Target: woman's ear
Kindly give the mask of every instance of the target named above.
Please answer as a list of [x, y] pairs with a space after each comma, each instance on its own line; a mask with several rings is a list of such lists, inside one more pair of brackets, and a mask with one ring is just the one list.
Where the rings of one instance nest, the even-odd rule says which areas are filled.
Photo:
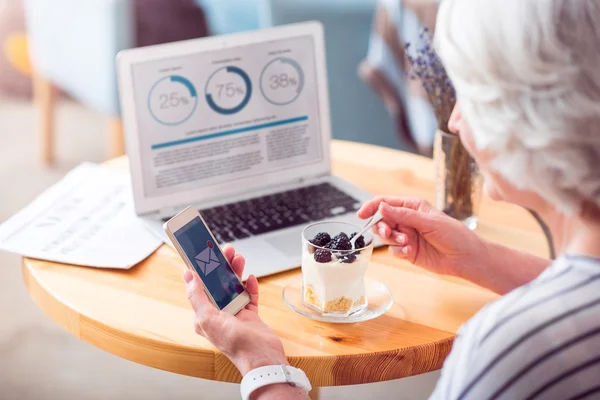
[[455, 104], [448, 123], [448, 128], [449, 132], [455, 134], [459, 134], [460, 132], [460, 124], [462, 117], [462, 116], [459, 109], [458, 104]]

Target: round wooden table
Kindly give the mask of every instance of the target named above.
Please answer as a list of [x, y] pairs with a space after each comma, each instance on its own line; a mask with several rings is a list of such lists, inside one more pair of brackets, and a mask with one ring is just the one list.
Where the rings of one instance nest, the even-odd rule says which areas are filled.
[[[368, 275], [388, 284], [394, 296], [394, 305], [385, 315], [367, 322], [347, 325], [315, 322], [293, 312], [282, 301], [282, 290], [288, 282], [300, 279], [300, 269], [260, 279], [260, 315], [282, 339], [290, 363], [304, 370], [315, 387], [369, 383], [406, 377], [439, 369], [450, 350], [457, 329], [484, 305], [496, 298], [495, 294], [459, 279], [434, 275], [391, 257], [385, 248], [374, 252]], [[184, 264], [173, 249], [163, 246], [150, 257], [129, 271], [86, 268], [24, 258], [23, 271], [25, 283], [33, 299], [44, 312], [74, 336], [120, 357], [142, 364], [176, 373], [223, 382], [239, 382], [242, 378], [233, 365], [207, 341], [194, 333], [192, 311], [187, 301], [182, 274]], [[375, 194], [420, 196], [432, 201], [434, 197], [433, 166], [431, 160], [399, 151], [354, 143], [333, 141], [332, 152], [334, 173]], [[526, 211], [515, 206], [494, 202], [484, 197], [480, 212], [479, 234], [489, 239], [542, 256], [548, 256], [548, 247], [540, 228]], [[121, 157], [106, 164], [110, 167], [127, 169], [127, 159]]]

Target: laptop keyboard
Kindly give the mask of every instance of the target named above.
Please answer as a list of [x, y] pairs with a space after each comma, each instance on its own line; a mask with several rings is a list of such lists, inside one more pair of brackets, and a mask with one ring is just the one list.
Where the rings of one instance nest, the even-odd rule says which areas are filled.
[[355, 210], [360, 207], [360, 202], [329, 183], [315, 185], [239, 202], [202, 210], [200, 212], [215, 236], [219, 243], [223, 243], [290, 227], [307, 224], [311, 222], [329, 218]]

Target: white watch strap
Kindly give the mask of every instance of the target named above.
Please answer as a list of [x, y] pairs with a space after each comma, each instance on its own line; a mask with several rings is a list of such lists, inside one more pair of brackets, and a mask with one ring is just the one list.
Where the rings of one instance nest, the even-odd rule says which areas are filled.
[[284, 365], [274, 365], [257, 368], [247, 373], [242, 380], [241, 385], [241, 390], [242, 400], [249, 400], [252, 393], [259, 388], [269, 385], [280, 383], [287, 383], [293, 386], [298, 386], [308, 392], [313, 388], [304, 372], [300, 369]]

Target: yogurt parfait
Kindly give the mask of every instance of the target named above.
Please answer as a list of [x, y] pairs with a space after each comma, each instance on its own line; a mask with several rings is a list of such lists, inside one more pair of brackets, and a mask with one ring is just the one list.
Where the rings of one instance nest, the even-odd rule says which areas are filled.
[[363, 311], [367, 306], [367, 300], [365, 292], [365, 275], [373, 249], [373, 238], [369, 233], [365, 233], [355, 241], [353, 247], [352, 240], [361, 227], [349, 223], [339, 222], [320, 222], [308, 226], [303, 232], [302, 268], [303, 300], [304, 305], [320, 312], [324, 315], [345, 317]]

